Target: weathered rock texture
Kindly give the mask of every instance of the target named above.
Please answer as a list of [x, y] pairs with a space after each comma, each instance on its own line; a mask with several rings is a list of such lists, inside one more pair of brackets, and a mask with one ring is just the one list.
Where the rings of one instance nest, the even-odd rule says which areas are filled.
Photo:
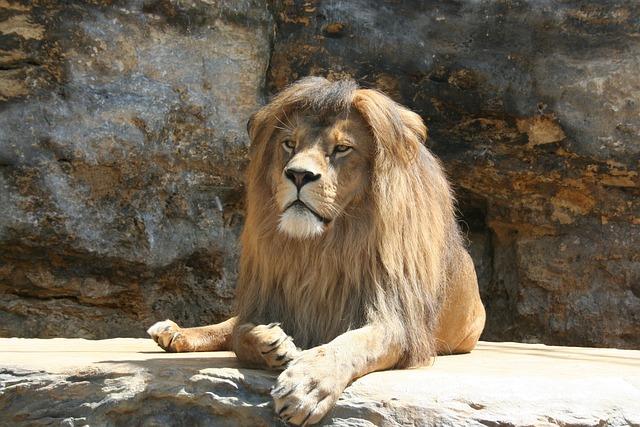
[[379, 88], [421, 114], [429, 126], [431, 147], [442, 158], [456, 190], [467, 227], [489, 317], [484, 339], [540, 340], [549, 343], [640, 347], [640, 82], [640, 3], [624, 1], [495, 1], [437, 2], [416, 1], [388, 2], [362, 0], [329, 2], [277, 2], [277, 35], [269, 73], [270, 87], [275, 91], [296, 78], [310, 74], [353, 77], [365, 85]]
[[258, 1], [213, 2], [204, 0], [32, 1], [0, 0], [0, 335], [105, 337], [141, 335], [154, 320], [170, 317], [186, 326], [219, 320], [229, 313], [233, 294], [237, 234], [242, 222], [242, 171], [247, 143], [243, 124], [263, 100], [263, 89], [273, 92], [299, 77], [311, 74], [354, 77], [362, 84], [379, 88], [423, 115], [431, 130], [431, 146], [444, 161], [457, 192], [488, 311], [486, 338], [636, 348], [640, 346], [640, 196], [638, 171], [640, 147], [640, 4], [627, 1], [494, 0], [461, 2], [301, 1]]
[[79, 336], [84, 337], [143, 336], [145, 328], [159, 318], [172, 317], [185, 324], [210, 323], [229, 315], [235, 282], [236, 240], [242, 221], [242, 170], [246, 155], [246, 119], [263, 101], [263, 85], [270, 53], [271, 16], [262, 2], [132, 1], [111, 2], [0, 1], [0, 336]]
[[[0, 425], [131, 426], [171, 425], [176, 426], [258, 426], [285, 425], [275, 418], [269, 393], [277, 373], [240, 368], [232, 353], [200, 353], [168, 354], [160, 352], [151, 340], [125, 339], [94, 341], [61, 339], [45, 340], [0, 339]], [[477, 350], [467, 355], [439, 357], [431, 367], [401, 371], [391, 371], [367, 375], [349, 386], [335, 408], [324, 420], [324, 426], [428, 426], [437, 425], [548, 426], [552, 425], [613, 426], [640, 425], [640, 351], [551, 347], [508, 343], [481, 343]]]

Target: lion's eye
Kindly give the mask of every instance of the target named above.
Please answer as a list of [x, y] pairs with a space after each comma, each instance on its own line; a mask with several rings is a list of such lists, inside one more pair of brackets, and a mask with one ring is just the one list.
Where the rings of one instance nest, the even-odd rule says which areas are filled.
[[340, 154], [342, 153], [346, 153], [352, 150], [352, 147], [348, 145], [340, 144], [341, 145], [336, 145], [334, 149], [334, 153]]
[[289, 139], [285, 139], [287, 140], [282, 141], [282, 145], [284, 149], [288, 152], [290, 152], [294, 150], [296, 145], [294, 141]]

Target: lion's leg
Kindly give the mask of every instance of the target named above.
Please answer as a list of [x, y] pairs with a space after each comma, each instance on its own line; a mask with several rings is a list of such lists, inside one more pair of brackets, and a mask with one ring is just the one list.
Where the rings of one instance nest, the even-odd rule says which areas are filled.
[[272, 323], [268, 325], [255, 325], [251, 323], [244, 323], [236, 327], [233, 333], [232, 346], [239, 360], [246, 364], [274, 369], [282, 369], [293, 359], [299, 355], [300, 351], [293, 342], [292, 338], [285, 333], [278, 323]]
[[446, 291], [446, 298], [439, 316], [436, 332], [437, 351], [439, 355], [465, 353], [471, 351], [475, 346], [483, 330], [485, 322], [485, 311], [480, 297], [475, 270], [472, 259], [466, 251], [462, 250], [455, 263], [451, 265], [450, 279]]
[[401, 355], [401, 348], [389, 336], [388, 328], [382, 326], [371, 325], [344, 333], [329, 343], [302, 352], [279, 377], [272, 393], [277, 414], [284, 420], [296, 425], [316, 423], [322, 419], [332, 408], [347, 385], [357, 378], [374, 371], [391, 368], [397, 364]]
[[221, 323], [213, 325], [190, 328], [181, 328], [177, 324], [170, 320], [161, 321], [156, 323], [149, 328], [147, 332], [151, 337], [160, 347], [169, 352], [187, 352], [218, 351], [231, 350], [231, 337], [233, 329], [236, 323], [236, 318], [234, 317]]

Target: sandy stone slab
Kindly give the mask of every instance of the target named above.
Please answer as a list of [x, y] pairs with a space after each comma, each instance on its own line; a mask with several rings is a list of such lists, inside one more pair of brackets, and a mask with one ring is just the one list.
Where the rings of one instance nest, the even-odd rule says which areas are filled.
[[[196, 425], [282, 425], [273, 415], [269, 391], [274, 381], [275, 372], [241, 368], [231, 352], [176, 354], [163, 353], [150, 339], [115, 339], [95, 341], [79, 339], [23, 339], [9, 338], [0, 341], [0, 425], [103, 425], [107, 426]], [[617, 426], [640, 425], [640, 351], [483, 342], [469, 355], [438, 357], [431, 367], [371, 374], [352, 383], [324, 424], [333, 426], [464, 425], [504, 425], [517, 426], [544, 425]]]

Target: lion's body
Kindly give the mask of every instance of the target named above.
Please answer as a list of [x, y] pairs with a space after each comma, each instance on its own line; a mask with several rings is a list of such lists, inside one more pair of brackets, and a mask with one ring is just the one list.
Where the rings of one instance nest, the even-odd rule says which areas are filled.
[[[379, 214], [370, 209], [374, 202], [368, 199], [354, 209], [345, 220], [334, 224], [331, 234], [320, 238], [313, 244], [288, 238], [278, 231], [276, 219], [264, 211], [272, 208], [259, 184], [265, 181], [258, 175], [266, 169], [257, 161], [249, 172], [247, 217], [242, 238], [242, 253], [238, 289], [238, 311], [240, 322], [247, 321], [257, 324], [279, 322], [300, 348], [309, 348], [328, 342], [345, 331], [357, 328], [377, 319], [389, 325], [391, 333], [400, 330], [406, 334], [406, 365], [423, 363], [434, 355], [434, 331], [448, 290], [459, 287], [476, 291], [475, 301], [480, 302], [472, 264], [462, 266], [469, 274], [462, 278], [452, 270], [469, 261], [453, 259], [464, 252], [454, 216], [451, 196], [439, 163], [421, 146], [420, 162], [416, 162], [414, 176], [398, 185], [407, 184], [410, 188], [389, 188], [397, 202], [389, 204], [387, 213]], [[404, 209], [408, 218], [397, 221]], [[357, 224], [350, 221], [352, 217], [358, 218]], [[380, 234], [371, 232], [383, 228]]]
[[[349, 82], [331, 83], [323, 79], [305, 79], [284, 91], [255, 115], [249, 128], [252, 141], [251, 160], [247, 175], [247, 215], [241, 241], [242, 247], [237, 295], [237, 317], [231, 345], [241, 360], [274, 366], [275, 360], [290, 362], [274, 394], [278, 411], [297, 424], [305, 409], [291, 410], [291, 399], [306, 399], [278, 389], [297, 387], [304, 380], [299, 365], [317, 373], [318, 378], [336, 377], [324, 392], [334, 400], [351, 380], [373, 370], [422, 364], [437, 353], [469, 352], [475, 345], [484, 325], [484, 309], [481, 302], [472, 261], [464, 248], [454, 212], [454, 200], [439, 161], [422, 145], [427, 133], [420, 117], [375, 91], [359, 89]], [[342, 138], [356, 139], [354, 155], [322, 154], [325, 145], [338, 144]], [[305, 177], [314, 176], [312, 183], [293, 186], [286, 167], [305, 164]], [[303, 421], [317, 421], [330, 407], [319, 406], [326, 396], [316, 402]], [[300, 141], [281, 152], [274, 141], [285, 133]], [[330, 366], [352, 360], [353, 372], [336, 374]], [[291, 197], [300, 199], [319, 220], [304, 210], [286, 202]], [[286, 210], [294, 210], [288, 223], [282, 219]], [[353, 187], [348, 196], [341, 194], [341, 186]], [[228, 335], [232, 328], [227, 324], [220, 332]], [[286, 337], [292, 337], [297, 349]]]

